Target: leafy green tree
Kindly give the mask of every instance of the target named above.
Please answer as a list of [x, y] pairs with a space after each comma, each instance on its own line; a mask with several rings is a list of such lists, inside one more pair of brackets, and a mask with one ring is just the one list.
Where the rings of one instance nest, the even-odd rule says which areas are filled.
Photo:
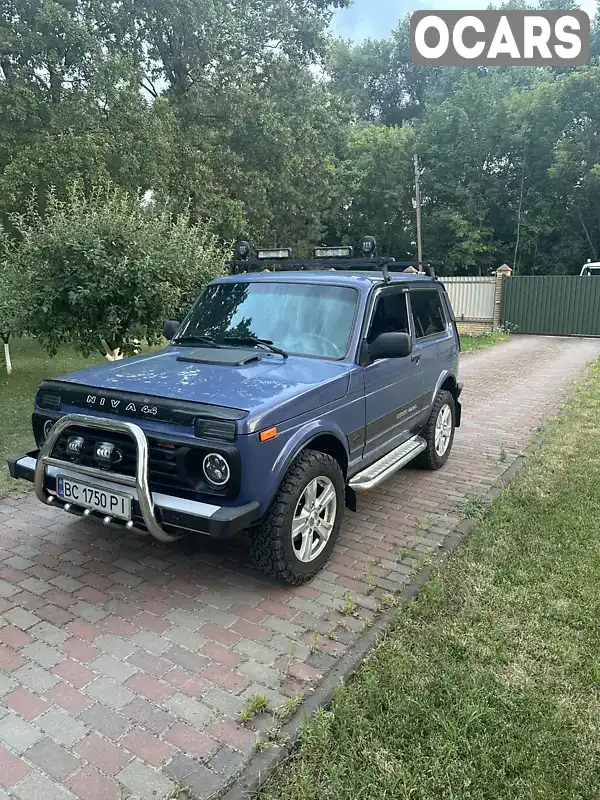
[[178, 316], [187, 310], [203, 286], [224, 270], [226, 251], [204, 223], [191, 224], [183, 214], [175, 218], [161, 207], [114, 188], [97, 189], [88, 194], [75, 185], [64, 202], [51, 193], [47, 200], [46, 215], [41, 217], [33, 203], [24, 215], [12, 217], [20, 242], [14, 253], [14, 267], [28, 287], [30, 302], [24, 324], [27, 331], [37, 337], [50, 354], [54, 354], [60, 344], [69, 342], [83, 355], [98, 349], [111, 361], [131, 350], [133, 340], [145, 338], [151, 345], [160, 341], [164, 320]]
[[5, 231], [0, 226], [0, 338], [3, 343], [4, 359], [6, 371], [10, 375], [12, 371], [12, 366], [10, 348], [10, 338], [21, 331], [27, 301], [26, 292], [26, 287], [12, 257], [13, 245]]
[[415, 216], [412, 204], [414, 180], [413, 173], [414, 133], [408, 125], [398, 128], [375, 124], [357, 127], [350, 135], [337, 178], [339, 185], [337, 193], [341, 200], [336, 223], [337, 232], [345, 242], [354, 244], [365, 234], [373, 235], [377, 239], [379, 254], [392, 255], [399, 261], [415, 257]]

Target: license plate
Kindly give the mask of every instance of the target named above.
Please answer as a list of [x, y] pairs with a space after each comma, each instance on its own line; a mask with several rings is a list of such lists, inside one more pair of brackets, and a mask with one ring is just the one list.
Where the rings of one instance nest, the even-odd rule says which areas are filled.
[[57, 495], [62, 499], [70, 503], [99, 512], [106, 515], [126, 520], [131, 520], [131, 497], [127, 495], [113, 492], [109, 490], [98, 488], [92, 485], [61, 476], [57, 476]]

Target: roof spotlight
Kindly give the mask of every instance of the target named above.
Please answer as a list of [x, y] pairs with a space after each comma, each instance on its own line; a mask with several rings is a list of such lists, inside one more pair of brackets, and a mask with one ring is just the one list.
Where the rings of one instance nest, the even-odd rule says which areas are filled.
[[372, 236], [363, 236], [360, 242], [360, 249], [362, 253], [365, 257], [370, 256], [374, 256], [376, 249], [376, 239]]
[[249, 256], [251, 251], [251, 247], [249, 242], [245, 240], [239, 240], [236, 244], [236, 250], [235, 248], [236, 256], [236, 260], [247, 260]]

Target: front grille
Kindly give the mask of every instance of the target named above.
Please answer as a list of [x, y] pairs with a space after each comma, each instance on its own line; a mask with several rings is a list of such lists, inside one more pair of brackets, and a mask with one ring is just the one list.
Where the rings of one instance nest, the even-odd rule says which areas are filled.
[[[74, 465], [78, 464], [105, 470], [108, 476], [113, 472], [135, 477], [136, 463], [136, 446], [134, 440], [125, 434], [113, 431], [98, 431], [92, 428], [72, 426], [62, 433], [53, 449], [53, 457]], [[235, 487], [231, 485], [220, 491], [209, 487], [203, 479], [201, 466], [203, 458], [209, 451], [203, 448], [152, 439], [148, 439], [149, 472], [148, 477], [151, 490], [167, 493], [176, 493], [177, 495], [194, 499], [198, 493], [229, 496]], [[111, 464], [101, 463], [95, 456], [96, 446], [102, 442], [112, 443], [122, 455], [120, 462]], [[81, 436], [85, 442], [81, 451], [77, 456], [67, 452], [67, 443], [70, 437]]]

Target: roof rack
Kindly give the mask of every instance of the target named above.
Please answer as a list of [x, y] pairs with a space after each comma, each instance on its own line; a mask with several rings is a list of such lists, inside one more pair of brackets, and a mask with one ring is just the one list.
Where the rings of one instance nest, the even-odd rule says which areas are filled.
[[[412, 267], [419, 273], [427, 272], [433, 280], [437, 280], [435, 266], [443, 266], [443, 261], [397, 261], [392, 257], [376, 257], [375, 249], [376, 245], [373, 237], [363, 237], [361, 243], [362, 257], [353, 257], [353, 247], [328, 248], [324, 247], [314, 248], [320, 255], [328, 251], [337, 254], [332, 256], [308, 259], [291, 259], [292, 252], [290, 248], [258, 249], [254, 255], [250, 244], [245, 241], [238, 241], [236, 248], [236, 258], [228, 263], [228, 273], [232, 275], [264, 271], [324, 271], [333, 270], [380, 271], [386, 284], [391, 280], [390, 273], [401, 273]], [[341, 251], [347, 251], [347, 256], [337, 256]]]

